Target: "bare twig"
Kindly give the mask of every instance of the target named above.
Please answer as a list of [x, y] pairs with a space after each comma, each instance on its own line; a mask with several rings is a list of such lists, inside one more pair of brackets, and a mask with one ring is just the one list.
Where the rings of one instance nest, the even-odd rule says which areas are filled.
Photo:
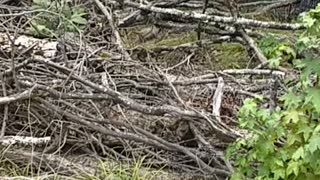
[[[4, 137], [6, 128], [6, 123], [8, 119], [8, 107], [9, 109], [8, 105], [9, 107], [8, 103], [5, 103], [4, 114], [3, 120], [2, 123], [0, 138], [1, 140]], [[6, 78], [2, 76], [1, 77], [2, 83], [3, 97], [6, 97], [7, 96], [6, 83]], [[1, 99], [0, 101], [1, 103]]]

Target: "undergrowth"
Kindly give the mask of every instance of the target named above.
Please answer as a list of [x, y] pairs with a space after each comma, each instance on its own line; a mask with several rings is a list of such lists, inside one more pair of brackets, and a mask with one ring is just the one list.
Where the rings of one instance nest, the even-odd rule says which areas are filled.
[[[316, 9], [311, 10], [301, 16], [301, 21], [307, 29], [300, 36], [297, 43], [293, 46], [289, 44], [281, 42], [277, 42], [267, 37], [260, 45], [266, 55], [269, 59], [269, 65], [274, 68], [282, 64], [290, 61], [293, 67], [300, 72], [294, 85], [284, 84], [286, 91], [280, 98], [279, 104], [271, 110], [259, 106], [265, 101], [260, 98], [245, 100], [244, 104], [239, 111], [239, 123], [240, 127], [249, 131], [251, 136], [239, 139], [228, 148], [227, 155], [228, 158], [234, 160], [235, 171], [231, 179], [235, 180], [250, 179], [265, 180], [269, 179], [280, 180], [320, 179], [320, 163], [318, 160], [320, 157], [320, 127], [319, 123], [320, 119], [320, 59], [318, 54], [307, 50], [319, 49], [320, 45], [320, 3]], [[303, 58], [298, 58], [295, 54], [307, 51]]]
[[30, 21], [30, 25], [26, 30], [30, 32], [35, 36], [40, 37], [56, 37], [66, 32], [75, 32], [79, 33], [84, 28], [87, 23], [86, 16], [87, 14], [84, 8], [80, 6], [72, 6], [68, 0], [56, 0], [58, 1], [50, 0], [33, 0], [32, 8], [36, 13], [32, 17]]

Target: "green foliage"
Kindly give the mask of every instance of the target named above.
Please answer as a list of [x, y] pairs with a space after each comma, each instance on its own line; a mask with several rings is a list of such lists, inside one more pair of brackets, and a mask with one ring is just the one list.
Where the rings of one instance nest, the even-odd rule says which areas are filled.
[[274, 37], [270, 35], [263, 38], [261, 39], [259, 43], [259, 45], [263, 52], [269, 60], [269, 65], [271, 68], [275, 68], [279, 67], [280, 63], [289, 62], [296, 58], [296, 53], [292, 45], [287, 42], [281, 42], [279, 41]]
[[318, 4], [318, 6], [314, 9], [313, 9], [308, 12], [304, 13], [300, 16], [300, 20], [304, 25], [308, 29], [302, 33], [297, 45], [299, 47], [298, 50], [301, 51], [308, 49], [315, 48], [319, 48], [320, 46], [320, 20], [319, 22], [320, 14], [320, 4]]
[[[270, 179], [278, 180], [283, 179], [320, 179], [320, 145], [320, 86], [319, 82], [320, 70], [320, 58], [315, 56], [311, 56], [301, 60], [296, 59], [295, 51], [286, 44], [278, 42], [268, 36], [260, 45], [268, 58], [278, 58], [280, 62], [273, 65], [277, 65], [287, 58], [288, 55], [296, 61], [295, 67], [301, 71], [297, 84], [289, 88], [287, 92], [280, 98], [280, 105], [273, 110], [266, 109], [259, 107], [261, 99], [247, 99], [239, 111], [239, 125], [250, 133], [249, 137], [243, 139], [239, 139], [228, 148], [226, 156], [230, 159], [234, 159], [235, 171], [231, 179], [238, 180], [252, 178], [261, 180]], [[316, 9], [312, 10], [301, 17], [307, 29], [300, 36], [298, 43], [304, 42], [307, 37], [318, 38], [320, 33], [319, 29], [320, 21], [320, 4]], [[302, 48], [305, 50], [316, 47], [318, 42], [307, 41], [303, 46], [298, 46], [297, 52]]]
[[307, 29], [304, 34], [306, 34], [314, 36], [320, 37], [320, 20], [319, 22], [320, 16], [320, 4], [318, 4], [316, 8], [311, 10], [308, 12], [303, 13], [300, 17], [301, 20]]
[[87, 22], [86, 17], [87, 13], [86, 13], [84, 8], [79, 7], [75, 6], [71, 7], [69, 0], [33, 0], [33, 4], [32, 8], [38, 13], [33, 16], [31, 21], [31, 25], [28, 30], [34, 34], [38, 36], [51, 37], [61, 34], [65, 32], [78, 32], [82, 29]]

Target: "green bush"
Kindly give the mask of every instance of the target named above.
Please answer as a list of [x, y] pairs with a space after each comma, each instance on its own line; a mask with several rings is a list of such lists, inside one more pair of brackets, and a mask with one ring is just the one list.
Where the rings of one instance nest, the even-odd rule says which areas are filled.
[[67, 0], [33, 0], [33, 4], [32, 8], [36, 13], [32, 18], [30, 22], [31, 26], [28, 30], [32, 32], [35, 36], [52, 37], [62, 34], [65, 32], [80, 32], [80, 30], [84, 28], [84, 26], [87, 22], [86, 17], [87, 13], [86, 13], [84, 8], [75, 6], [72, 8], [70, 3], [72, 3]]
[[296, 59], [295, 52], [299, 52], [317, 47], [319, 47], [320, 37], [320, 3], [316, 8], [301, 15], [301, 22], [305, 25], [306, 29], [299, 38], [295, 50], [282, 43], [268, 43], [274, 45], [268, 49], [263, 50], [274, 65], [279, 65], [288, 54], [294, 59], [294, 67], [301, 71], [297, 82], [294, 86], [288, 87], [288, 91], [281, 97], [278, 107], [272, 110], [266, 109], [259, 107], [263, 99], [246, 99], [239, 112], [239, 126], [249, 131], [250, 136], [243, 139], [239, 139], [228, 148], [226, 157], [234, 161], [235, 171], [231, 179], [238, 180], [251, 178], [258, 179], [272, 179], [276, 180], [281, 179], [308, 179], [320, 179], [320, 86], [319, 82], [320, 70], [320, 58], [315, 54], [308, 56], [304, 59]]

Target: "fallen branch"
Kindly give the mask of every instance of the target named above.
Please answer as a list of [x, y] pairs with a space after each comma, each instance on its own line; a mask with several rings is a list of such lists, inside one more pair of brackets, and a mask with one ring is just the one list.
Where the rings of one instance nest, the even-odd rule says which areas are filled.
[[10, 145], [21, 145], [25, 146], [36, 145], [36, 146], [43, 145], [51, 141], [51, 137], [38, 137], [40, 138], [34, 137], [16, 136], [5, 136], [0, 139], [0, 144], [3, 145], [7, 146]]
[[219, 122], [221, 121], [220, 114], [220, 109], [222, 101], [223, 92], [224, 84], [223, 78], [219, 77], [221, 78], [218, 78], [218, 84], [213, 97], [212, 102], [212, 106], [213, 106], [212, 111], [213, 117], [214, 115]]
[[17, 94], [4, 97], [0, 97], [0, 105], [12, 103], [17, 101], [26, 100], [24, 99], [29, 99], [31, 94], [32, 94], [33, 89], [28, 89], [30, 90], [26, 90], [21, 93]]
[[259, 69], [231, 69], [229, 70], [223, 70], [222, 72], [227, 74], [236, 75], [273, 75], [281, 77], [283, 77], [287, 74], [286, 73], [281, 71], [275, 70]]
[[171, 9], [167, 8], [168, 9], [151, 6], [151, 7], [145, 5], [132, 2], [128, 0], [123, 0], [123, 4], [140, 9], [148, 11], [176, 16], [187, 19], [201, 20], [201, 21], [209, 23], [210, 22], [219, 23], [223, 23], [237, 25], [241, 25], [244, 27], [249, 27], [266, 28], [270, 29], [291, 30], [295, 30], [304, 29], [304, 27], [300, 24], [279, 23], [275, 22], [267, 22], [249, 19], [243, 18], [239, 18], [235, 19], [232, 17], [214, 16], [192, 12], [187, 12], [175, 9]]

